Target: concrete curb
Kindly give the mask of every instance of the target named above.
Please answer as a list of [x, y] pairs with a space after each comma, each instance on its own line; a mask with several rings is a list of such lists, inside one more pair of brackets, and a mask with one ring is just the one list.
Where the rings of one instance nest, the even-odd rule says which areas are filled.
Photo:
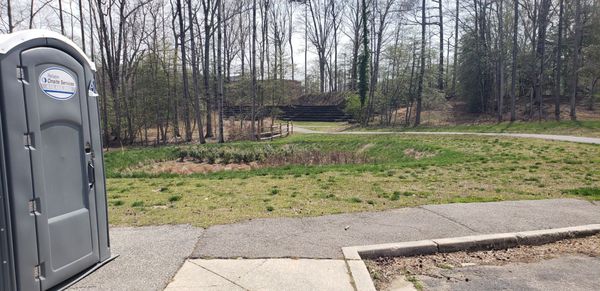
[[[372, 259], [380, 257], [402, 257], [461, 251], [470, 251], [500, 249], [512, 248], [521, 245], [541, 245], [565, 239], [589, 236], [600, 233], [600, 223], [581, 226], [529, 231], [508, 233], [476, 235], [472, 236], [426, 240], [373, 245], [345, 247], [342, 250], [357, 291], [376, 291], [375, 286], [362, 259]], [[401, 290], [416, 290], [413, 286]]]

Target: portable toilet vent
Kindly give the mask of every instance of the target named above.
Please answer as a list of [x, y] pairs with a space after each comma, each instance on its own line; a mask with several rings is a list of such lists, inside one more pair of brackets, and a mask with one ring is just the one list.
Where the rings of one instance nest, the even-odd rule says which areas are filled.
[[94, 80], [95, 66], [73, 42], [59, 34], [43, 30], [28, 30], [0, 36], [0, 241], [0, 290], [45, 290], [60, 287], [79, 275], [94, 269], [110, 259], [106, 196], [97, 95]]

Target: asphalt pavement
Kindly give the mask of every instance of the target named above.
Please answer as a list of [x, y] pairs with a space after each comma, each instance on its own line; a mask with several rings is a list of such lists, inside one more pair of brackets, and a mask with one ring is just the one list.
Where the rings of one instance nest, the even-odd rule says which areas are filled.
[[[111, 252], [120, 256], [72, 287], [73, 290], [161, 290], [169, 284], [186, 259], [192, 258], [177, 276], [182, 279], [196, 279], [201, 281], [175, 281], [173, 287], [182, 282], [204, 285], [211, 277], [196, 274], [205, 274], [207, 268], [217, 267], [212, 274], [228, 282], [237, 280], [235, 268], [245, 269], [257, 262], [264, 262], [265, 270], [286, 268], [297, 271], [298, 276], [290, 278], [288, 282], [296, 282], [304, 277], [305, 282], [297, 287], [317, 286], [318, 282], [302, 276], [305, 266], [346, 278], [347, 271], [339, 268], [342, 257], [341, 247], [461, 236], [465, 235], [532, 230], [600, 223], [600, 207], [588, 201], [573, 199], [434, 205], [377, 212], [344, 214], [305, 218], [287, 218], [255, 219], [240, 223], [214, 226], [205, 230], [187, 225], [111, 228]], [[260, 273], [272, 279], [261, 281], [282, 284], [284, 278], [276, 272]], [[254, 290], [253, 283], [240, 277], [243, 289]], [[264, 258], [290, 258], [290, 260], [259, 260]], [[299, 262], [298, 258], [317, 259]], [[350, 281], [346, 279], [341, 282], [347, 287]], [[192, 276], [186, 276], [185, 269], [191, 272]], [[232, 290], [227, 288], [215, 288], [219, 290]], [[175, 288], [179, 290], [191, 290], [186, 288]], [[244, 257], [251, 260], [236, 260]], [[225, 260], [209, 260], [219, 258]]]
[[406, 208], [377, 212], [356, 213], [304, 218], [283, 218], [257, 219], [235, 224], [213, 226], [206, 230], [193, 253], [193, 258], [322, 258], [339, 259], [343, 258], [341, 247], [367, 245], [471, 235], [511, 232], [556, 228], [600, 223], [600, 206], [587, 201], [574, 199], [553, 199], [546, 200], [434, 205], [430, 205], [414, 208]]
[[175, 226], [129, 227], [114, 228], [110, 229], [111, 252], [118, 257], [73, 286], [69, 290], [118, 290], [139, 291], [162, 290], [176, 273], [183, 263], [185, 259], [189, 256], [203, 231], [201, 228], [197, 228], [187, 225], [179, 225]]
[[423, 276], [418, 277], [426, 290], [449, 290], [474, 291], [485, 290], [489, 291], [498, 290], [567, 290], [571, 291], [580, 290], [600, 290], [600, 258], [596, 257], [580, 256], [572, 255], [530, 263], [512, 263], [501, 266], [474, 266], [443, 270], [438, 278]]

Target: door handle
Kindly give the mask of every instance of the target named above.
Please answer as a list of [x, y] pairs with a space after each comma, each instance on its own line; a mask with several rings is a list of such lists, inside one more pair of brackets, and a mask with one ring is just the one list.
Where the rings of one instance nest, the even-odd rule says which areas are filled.
[[89, 161], [87, 166], [88, 170], [87, 173], [88, 177], [88, 181], [89, 189], [91, 189], [94, 187], [95, 183], [95, 169], [92, 161]]

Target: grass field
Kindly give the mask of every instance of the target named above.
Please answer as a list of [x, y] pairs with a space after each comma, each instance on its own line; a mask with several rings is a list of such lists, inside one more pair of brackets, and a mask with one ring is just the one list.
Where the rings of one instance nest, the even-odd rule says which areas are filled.
[[296, 135], [267, 143], [240, 142], [223, 145], [214, 144], [191, 147], [202, 152], [253, 153], [265, 151], [265, 147], [274, 152], [330, 153], [349, 153], [365, 158], [358, 163], [339, 163], [319, 165], [303, 165], [298, 162], [281, 166], [264, 166], [253, 170], [184, 175], [148, 172], [146, 166], [179, 159], [182, 150], [189, 150], [191, 146], [117, 150], [106, 153], [107, 185], [110, 208], [110, 222], [114, 225], [143, 225], [188, 223], [203, 227], [262, 217], [297, 217], [361, 211], [371, 211], [436, 203], [474, 202], [565, 197], [600, 200], [600, 146], [570, 143], [523, 139], [463, 136], [410, 136]]
[[413, 127], [382, 127], [374, 126], [366, 128], [362, 127], [348, 127], [347, 130], [358, 131], [412, 131], [435, 132], [475, 132], [498, 133], [529, 133], [552, 134], [581, 136], [594, 137], [600, 137], [600, 120], [586, 120], [584, 121], [562, 121], [558, 122], [554, 121], [530, 122], [510, 122], [483, 124], [463, 125], [441, 126], [429, 127], [425, 126]]

